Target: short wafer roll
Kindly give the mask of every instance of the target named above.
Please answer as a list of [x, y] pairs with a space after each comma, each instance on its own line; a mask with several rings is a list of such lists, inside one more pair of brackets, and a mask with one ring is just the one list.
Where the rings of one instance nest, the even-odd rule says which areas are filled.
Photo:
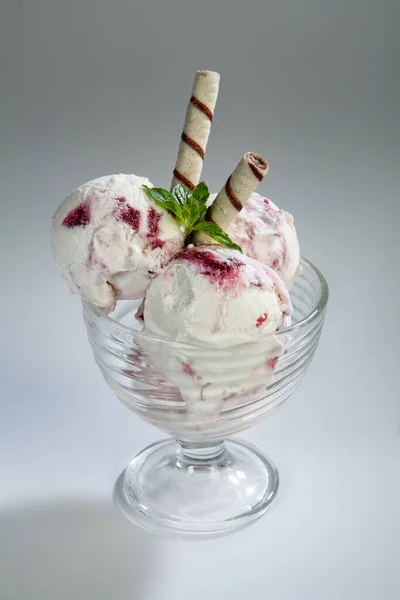
[[[236, 168], [209, 208], [206, 215], [206, 220], [215, 223], [222, 229], [226, 231], [261, 182], [268, 171], [268, 165], [265, 159], [253, 152], [249, 152], [243, 156]], [[217, 243], [203, 232], [197, 232], [194, 239], [195, 244]]]

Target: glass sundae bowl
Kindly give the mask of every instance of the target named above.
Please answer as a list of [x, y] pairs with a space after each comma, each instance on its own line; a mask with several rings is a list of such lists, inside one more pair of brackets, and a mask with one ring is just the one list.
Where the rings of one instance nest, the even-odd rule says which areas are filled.
[[264, 453], [246, 442], [229, 438], [234, 434], [259, 422], [281, 405], [299, 385], [317, 347], [323, 325], [328, 297], [328, 288], [324, 276], [308, 261], [302, 258], [302, 272], [290, 292], [293, 308], [292, 325], [255, 342], [222, 349], [213, 347], [184, 344], [152, 337], [141, 331], [141, 324], [135, 317], [139, 301], [121, 301], [110, 316], [104, 316], [90, 303], [83, 301], [84, 318], [96, 361], [105, 379], [117, 396], [127, 407], [171, 437], [145, 449], [135, 457], [118, 479], [115, 488], [115, 498], [125, 515], [136, 523], [153, 532], [173, 538], [212, 537], [229, 533], [248, 525], [263, 515], [278, 491], [279, 478], [276, 467]]

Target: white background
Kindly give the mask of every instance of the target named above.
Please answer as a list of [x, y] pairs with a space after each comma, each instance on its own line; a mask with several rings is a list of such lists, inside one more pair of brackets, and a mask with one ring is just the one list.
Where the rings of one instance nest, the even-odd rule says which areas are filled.
[[[399, 172], [398, 2], [383, 1], [374, 4], [360, 0], [266, 2], [253, 0], [241, 5], [225, 0], [186, 4], [183, 0], [135, 2], [12, 0], [4, 4], [0, 40], [2, 68], [1, 168], [1, 234], [0, 238], [2, 325], [0, 424], [0, 600], [183, 600], [265, 598], [277, 600], [398, 600], [400, 583], [400, 414], [398, 384], [398, 346]], [[321, 268], [331, 286], [331, 298], [320, 348], [300, 389], [271, 419], [242, 435], [272, 456], [280, 471], [281, 489], [273, 507], [261, 521], [236, 535], [213, 541], [185, 543], [158, 540], [129, 525], [111, 506], [111, 492], [117, 476], [134, 454], [161, 436], [120, 405], [100, 377], [86, 340], [79, 300], [69, 294], [52, 261], [49, 240], [50, 217], [67, 193], [83, 182], [103, 174], [130, 171], [148, 176], [156, 185], [168, 186], [194, 71], [201, 67], [222, 73], [220, 94], [203, 176], [216, 191], [246, 150], [261, 152], [270, 164], [270, 172], [260, 191], [294, 214], [303, 253]]]

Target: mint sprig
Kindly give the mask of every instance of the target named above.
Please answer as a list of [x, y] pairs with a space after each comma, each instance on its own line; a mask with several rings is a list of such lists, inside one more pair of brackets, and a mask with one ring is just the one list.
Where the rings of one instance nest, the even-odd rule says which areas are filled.
[[198, 223], [194, 228], [195, 231], [201, 231], [205, 233], [216, 241], [221, 245], [227, 248], [235, 250], [242, 252], [241, 247], [234, 243], [232, 241], [228, 234], [222, 230], [219, 226], [212, 222], [204, 221]]
[[200, 182], [192, 192], [181, 184], [176, 185], [171, 192], [162, 188], [150, 188], [145, 185], [143, 186], [146, 192], [153, 202], [157, 205], [173, 214], [178, 222], [185, 232], [186, 242], [189, 243], [194, 231], [202, 231], [226, 248], [242, 251], [238, 245], [234, 244], [226, 232], [213, 222], [205, 221], [207, 209], [207, 201], [210, 195], [209, 190], [205, 182]]

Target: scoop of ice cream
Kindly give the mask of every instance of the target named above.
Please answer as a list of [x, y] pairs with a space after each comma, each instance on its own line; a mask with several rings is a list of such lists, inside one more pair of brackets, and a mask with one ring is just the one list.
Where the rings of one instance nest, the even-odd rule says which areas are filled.
[[144, 334], [181, 343], [167, 345], [148, 342], [147, 349], [156, 367], [160, 369], [173, 384], [177, 385], [191, 412], [215, 410], [226, 397], [247, 391], [264, 383], [273, 373], [278, 358], [282, 353], [282, 345], [273, 334], [278, 330], [290, 324], [291, 305], [286, 286], [274, 270], [236, 251], [214, 246], [200, 246], [186, 249], [171, 261], [162, 273], [151, 282], [146, 295], [143, 310]]
[[278, 208], [274, 203], [254, 192], [227, 231], [233, 241], [240, 246], [245, 254], [271, 267], [278, 273], [289, 290], [300, 272], [300, 250], [292, 215]]
[[219, 246], [200, 246], [187, 249], [174, 258], [161, 275], [153, 280], [146, 295], [143, 314], [146, 330], [153, 335], [185, 343], [201, 343], [214, 346], [229, 346], [256, 339], [275, 331], [281, 326], [290, 313], [290, 303], [286, 288], [276, 273], [270, 268], [234, 250], [228, 250]]
[[153, 204], [143, 189], [143, 185], [153, 187], [147, 178], [131, 175], [119, 174], [102, 177], [84, 184], [71, 193], [62, 203], [53, 217], [52, 236], [53, 255], [70, 287], [72, 292], [80, 294], [107, 312], [111, 310], [117, 299], [135, 299], [143, 296], [152, 278], [156, 276], [172, 257], [182, 249], [184, 242], [184, 235], [174, 218], [164, 210]]

